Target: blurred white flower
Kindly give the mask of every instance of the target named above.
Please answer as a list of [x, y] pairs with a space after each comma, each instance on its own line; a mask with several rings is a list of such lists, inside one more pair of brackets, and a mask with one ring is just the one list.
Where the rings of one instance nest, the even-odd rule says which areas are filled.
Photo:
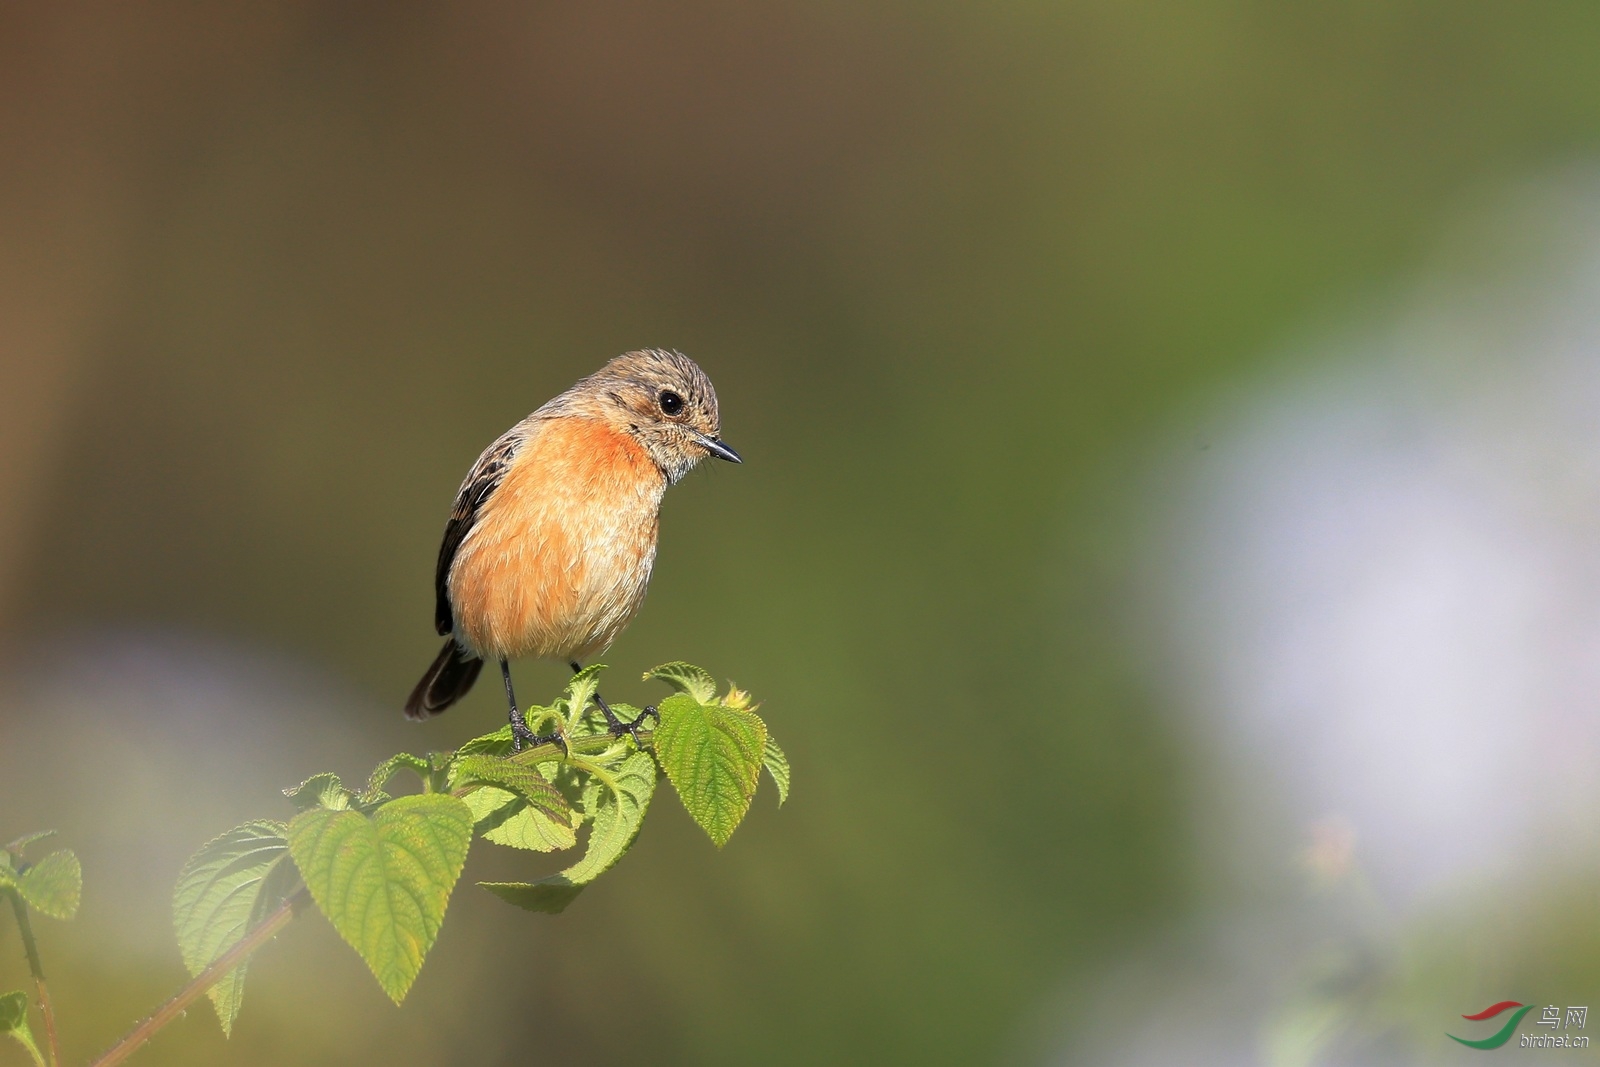
[[1348, 820], [1361, 842], [1361, 862], [1399, 902], [1447, 883], [1589, 857], [1600, 833], [1600, 518], [1600, 230], [1590, 229], [1587, 254], [1538, 288], [1508, 282], [1501, 291], [1439, 289], [1389, 331], [1315, 363], [1337, 370], [1245, 404], [1234, 433], [1200, 459], [1189, 504], [1176, 524], [1176, 699], [1219, 737], [1225, 761], [1269, 780], [1273, 817], [1231, 826], [1244, 835], [1300, 827], [1333, 814]]
[[[1450, 1008], [1421, 1002], [1404, 950], [1406, 938], [1462, 900], [1516, 896], [1593, 867], [1600, 850], [1600, 187], [1543, 189], [1486, 223], [1497, 230], [1488, 252], [1521, 255], [1515, 268], [1450, 272], [1378, 328], [1292, 361], [1316, 370], [1291, 384], [1259, 389], [1234, 406], [1206, 448], [1159, 472], [1159, 557], [1142, 566], [1147, 605], [1168, 623], [1169, 645], [1146, 649], [1210, 774], [1194, 798], [1193, 822], [1219, 889], [1200, 910], [1082, 988], [1060, 992], [1047, 1009], [1060, 1036], [1049, 1057], [1057, 1062], [1111, 1064], [1399, 1064], [1438, 1054]], [[1428, 995], [1498, 981], [1500, 974], [1434, 976]], [[1485, 242], [1466, 242], [1482, 262]]]

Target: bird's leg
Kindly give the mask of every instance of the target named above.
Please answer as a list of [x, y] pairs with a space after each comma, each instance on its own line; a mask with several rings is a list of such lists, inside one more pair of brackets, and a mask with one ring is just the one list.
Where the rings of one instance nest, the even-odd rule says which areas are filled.
[[[624, 733], [630, 734], [637, 745], [643, 746], [638, 733], [640, 723], [648, 717], [653, 717], [659, 725], [660, 717], [653, 705], [642, 710], [638, 717], [632, 723], [624, 723], [597, 691], [593, 697], [608, 722], [608, 731], [612, 737], [620, 736]], [[569, 663], [575, 674], [581, 671], [581, 667], [575, 660]]]
[[548, 743], [559, 743], [565, 751], [567, 747], [566, 740], [559, 732], [541, 736], [534, 735], [528, 725], [514, 695], [508, 660], [501, 658], [500, 664], [509, 706], [509, 716], [514, 752], [521, 750], [525, 743], [529, 748]]

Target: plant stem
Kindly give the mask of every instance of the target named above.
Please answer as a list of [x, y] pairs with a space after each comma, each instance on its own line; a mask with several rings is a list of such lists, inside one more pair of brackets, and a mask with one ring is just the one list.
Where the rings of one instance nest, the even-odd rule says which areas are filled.
[[303, 884], [230, 949], [214, 961], [153, 1014], [138, 1025], [108, 1051], [92, 1063], [89, 1067], [112, 1067], [123, 1062], [156, 1033], [181, 1015], [189, 1005], [215, 984], [248, 959], [251, 954], [271, 939], [285, 927], [309, 898], [308, 890]]
[[37, 1000], [45, 1025], [50, 1067], [58, 1067], [60, 1056], [55, 1017], [35, 939], [32, 931], [27, 908], [19, 893], [13, 889], [8, 892], [24, 946], [26, 957], [35, 986]]
[[[531, 749], [526, 749], [505, 758], [517, 763], [534, 764], [558, 760], [564, 761], [567, 753], [558, 743], [548, 743]], [[568, 739], [571, 753], [591, 753], [602, 752], [618, 742], [618, 738], [606, 733], [599, 733]], [[653, 730], [641, 730], [640, 742], [648, 742], [653, 736]]]
[[[114, 1046], [92, 1063], [89, 1067], [114, 1067], [122, 1063], [158, 1032], [180, 1016], [185, 1009], [283, 929], [310, 898], [308, 889], [303, 884], [272, 912], [149, 1017], [140, 1023]], [[557, 744], [551, 743], [523, 751], [510, 758], [524, 764], [563, 760], [569, 753]], [[618, 738], [602, 733], [571, 739], [570, 753], [589, 753], [602, 752], [617, 742]], [[30, 965], [34, 967], [53, 1048], [55, 1035], [52, 1016], [43, 993], [43, 978], [36, 965], [37, 959], [23, 913], [18, 914], [28, 948]], [[651, 731], [641, 731], [641, 738], [649, 739]]]

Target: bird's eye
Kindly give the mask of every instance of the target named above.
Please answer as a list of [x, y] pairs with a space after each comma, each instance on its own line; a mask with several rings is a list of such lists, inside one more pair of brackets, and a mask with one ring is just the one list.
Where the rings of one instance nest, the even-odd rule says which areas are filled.
[[678, 394], [670, 390], [665, 390], [660, 393], [658, 400], [659, 406], [664, 415], [673, 416], [681, 412], [684, 406], [684, 399]]

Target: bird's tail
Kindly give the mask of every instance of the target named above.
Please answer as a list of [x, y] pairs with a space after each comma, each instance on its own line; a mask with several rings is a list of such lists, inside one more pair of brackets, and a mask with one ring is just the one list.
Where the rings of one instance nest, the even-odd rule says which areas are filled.
[[454, 640], [450, 639], [420, 680], [406, 702], [404, 709], [407, 718], [420, 721], [442, 712], [462, 698], [473, 686], [483, 665], [483, 660], [460, 647]]

